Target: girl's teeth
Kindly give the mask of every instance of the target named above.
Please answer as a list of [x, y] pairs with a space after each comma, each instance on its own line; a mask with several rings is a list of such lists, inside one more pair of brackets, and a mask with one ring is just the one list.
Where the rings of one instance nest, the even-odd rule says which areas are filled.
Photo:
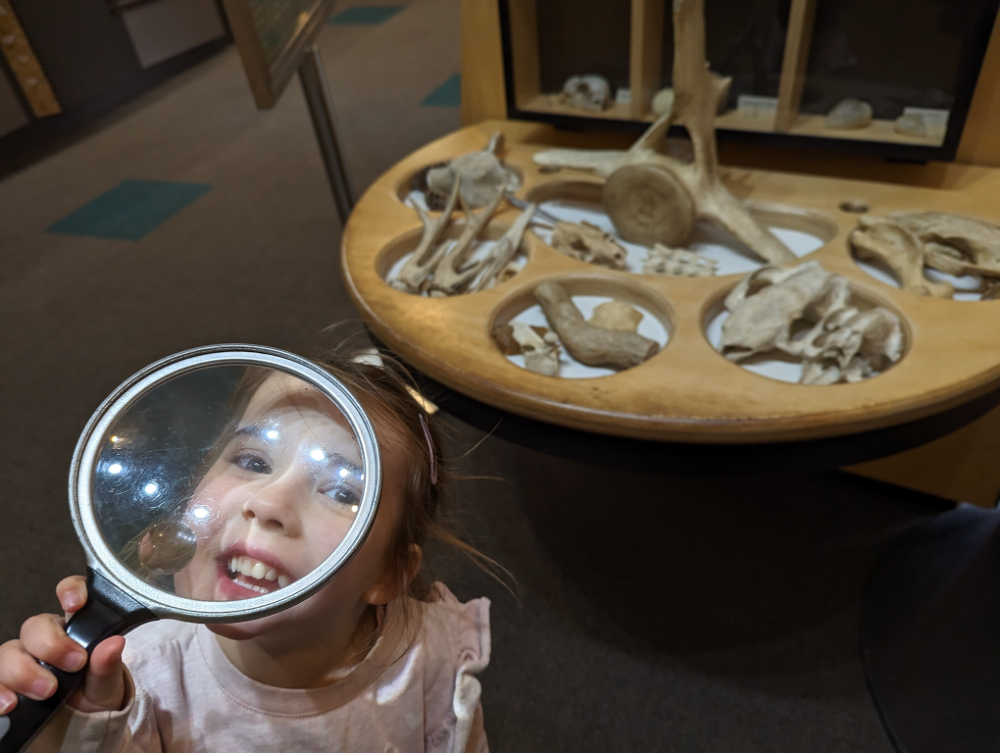
[[[235, 575], [243, 575], [257, 580], [276, 581], [282, 589], [291, 583], [290, 578], [264, 563], [247, 557], [239, 556], [233, 556], [229, 563], [229, 571]], [[254, 589], [266, 594], [267, 590], [258, 586], [253, 586]], [[251, 585], [237, 578], [238, 583], [247, 587], [251, 587]]]

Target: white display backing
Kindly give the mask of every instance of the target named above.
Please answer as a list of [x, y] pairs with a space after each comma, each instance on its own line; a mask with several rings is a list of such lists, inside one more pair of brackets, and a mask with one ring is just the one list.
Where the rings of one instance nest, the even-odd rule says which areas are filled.
[[[564, 346], [561, 346], [559, 377], [575, 379], [608, 376], [619, 372], [613, 369], [587, 366], [572, 359], [566, 351]], [[644, 315], [638, 326], [637, 333], [659, 343], [662, 349], [668, 341], [670, 335], [662, 322], [643, 307], [630, 303], [628, 304]], [[572, 295], [573, 302], [586, 320], [590, 318], [598, 305], [615, 300], [610, 296]], [[511, 320], [551, 329], [540, 306], [536, 304], [521, 312]], [[520, 355], [506, 357], [513, 363], [524, 368], [524, 357]]]

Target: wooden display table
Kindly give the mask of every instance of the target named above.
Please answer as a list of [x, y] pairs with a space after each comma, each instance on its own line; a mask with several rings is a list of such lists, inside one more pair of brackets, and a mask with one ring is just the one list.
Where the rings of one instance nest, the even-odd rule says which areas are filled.
[[[863, 201], [878, 216], [904, 210], [931, 210], [965, 214], [1000, 223], [1000, 170], [956, 165], [907, 166], [871, 165], [866, 176], [886, 181], [849, 179], [742, 168], [724, 169], [726, 185], [766, 223], [810, 232], [829, 240], [807, 257], [849, 280], [857, 296], [890, 308], [901, 317], [907, 336], [906, 354], [897, 365], [875, 378], [853, 384], [810, 386], [774, 381], [725, 360], [706, 339], [704, 325], [742, 275], [684, 278], [631, 274], [588, 265], [558, 253], [530, 232], [524, 237], [528, 263], [515, 277], [491, 290], [446, 298], [427, 298], [393, 290], [384, 280], [390, 266], [415, 247], [422, 231], [418, 215], [403, 203], [413, 175], [420, 169], [484, 147], [492, 133], [502, 130], [507, 140], [505, 163], [524, 178], [518, 196], [532, 201], [556, 197], [600, 200], [600, 178], [568, 170], [543, 175], [532, 162], [532, 153], [553, 146], [626, 146], [628, 137], [561, 133], [548, 126], [499, 120], [462, 129], [415, 152], [384, 174], [359, 201], [342, 238], [342, 265], [348, 292], [375, 334], [407, 362], [451, 389], [505, 411], [574, 429], [634, 439], [707, 444], [773, 443], [839, 437], [891, 427], [947, 411], [1000, 389], [1000, 301], [964, 302], [915, 296], [875, 280], [857, 266], [844, 241], [858, 217], [839, 208], [844, 201]], [[496, 323], [507, 321], [533, 302], [533, 288], [545, 279], [562, 282], [573, 295], [613, 295], [639, 305], [659, 318], [670, 336], [665, 348], [644, 364], [610, 376], [588, 379], [549, 378], [514, 366], [499, 350], [489, 334]], [[519, 210], [501, 207], [486, 234], [497, 238], [516, 217]], [[887, 175], [911, 175], [910, 185], [889, 182]]]

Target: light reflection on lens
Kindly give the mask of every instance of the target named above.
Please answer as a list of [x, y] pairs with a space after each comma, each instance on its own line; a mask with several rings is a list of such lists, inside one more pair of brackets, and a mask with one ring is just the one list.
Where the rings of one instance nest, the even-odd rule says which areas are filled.
[[326, 455], [322, 449], [317, 448], [310, 451], [310, 456], [314, 461], [320, 462], [326, 459]]
[[108, 473], [115, 475], [121, 473], [122, 469], [122, 465], [119, 463], [114, 463], [108, 466]]
[[267, 431], [266, 431], [265, 435], [267, 439], [272, 440], [276, 440], [279, 436], [279, 431], [272, 429]]
[[145, 494], [152, 495], [156, 493], [159, 487], [156, 483], [151, 482], [146, 484], [144, 488]]

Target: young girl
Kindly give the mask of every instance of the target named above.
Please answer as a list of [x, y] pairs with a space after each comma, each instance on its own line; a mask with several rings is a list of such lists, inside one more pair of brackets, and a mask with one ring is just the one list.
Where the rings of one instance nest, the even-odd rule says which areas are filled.
[[[374, 423], [384, 465], [381, 504], [370, 534], [357, 555], [318, 593], [292, 608], [258, 620], [226, 625], [200, 625], [164, 620], [139, 627], [127, 636], [109, 638], [96, 647], [87, 666], [85, 686], [30, 747], [30, 751], [341, 751], [383, 753], [487, 751], [478, 682], [472, 675], [488, 664], [490, 648], [487, 599], [462, 604], [439, 582], [427, 588], [419, 579], [423, 543], [432, 536], [468, 549], [434, 522], [445, 487], [439, 439], [430, 416], [416, 402], [400, 369], [388, 360], [340, 357], [322, 364], [357, 396]], [[208, 599], [244, 598], [286, 586], [327, 556], [350, 525], [356, 491], [350, 476], [358, 468], [335, 407], [273, 375], [256, 388], [245, 413], [272, 422], [245, 421], [193, 496], [211, 509], [219, 541], [235, 542], [209, 559], [200, 554], [174, 579], [179, 594]], [[87, 654], [63, 631], [63, 618], [39, 614], [23, 623], [20, 640], [0, 645], [0, 713], [8, 713], [17, 703], [15, 692], [39, 700], [53, 695], [56, 680], [36, 659], [73, 672], [87, 665]], [[294, 473], [302, 448], [266, 444], [264, 437], [309, 435], [326, 448], [339, 447], [337, 473]], [[57, 585], [57, 596], [68, 615], [81, 607], [87, 598], [84, 578], [71, 576]]]

